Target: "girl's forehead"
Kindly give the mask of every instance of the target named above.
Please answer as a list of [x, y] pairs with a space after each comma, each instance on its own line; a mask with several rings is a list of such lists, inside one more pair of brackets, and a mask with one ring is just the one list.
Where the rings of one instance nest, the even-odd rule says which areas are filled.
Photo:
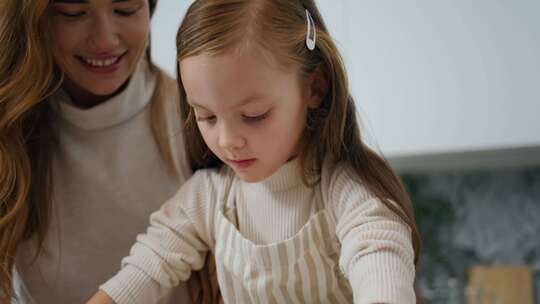
[[188, 57], [180, 60], [179, 65], [181, 75], [192, 78], [198, 74], [210, 80], [216, 80], [223, 76], [229, 79], [243, 80], [235, 84], [240, 86], [245, 82], [252, 84], [257, 83], [262, 85], [271, 87], [274, 82], [279, 82], [274, 78], [282, 78], [293, 74], [298, 75], [299, 69], [293, 66], [283, 67], [274, 56], [258, 48], [240, 49], [235, 48], [217, 53], [204, 53]]
[[239, 56], [227, 54], [216, 56], [208, 56], [204, 55], [191, 57], [185, 59], [180, 62], [180, 73], [183, 81], [188, 91], [195, 88], [202, 90], [211, 90], [215, 89], [230, 90], [231, 87], [238, 91], [247, 91], [248, 88], [256, 87], [258, 91], [267, 91], [278, 86], [283, 82], [283, 78], [287, 78], [291, 73], [286, 73], [277, 67], [267, 64], [255, 56]]
[[203, 53], [198, 55], [190, 56], [180, 60], [179, 65], [183, 87], [190, 103], [195, 103], [216, 111], [213, 107], [231, 109], [237, 109], [249, 102], [255, 105], [255, 100], [264, 101], [259, 103], [273, 103], [277, 100], [285, 99], [284, 95], [295, 94], [299, 91], [298, 70], [293, 68], [285, 69], [280, 66], [276, 60], [264, 58], [264, 52], [260, 48], [231, 49], [217, 53]]

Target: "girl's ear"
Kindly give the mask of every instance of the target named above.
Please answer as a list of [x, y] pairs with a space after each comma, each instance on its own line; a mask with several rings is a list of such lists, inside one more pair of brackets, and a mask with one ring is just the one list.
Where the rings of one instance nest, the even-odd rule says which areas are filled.
[[322, 102], [322, 101], [327, 94], [328, 88], [328, 82], [322, 70], [319, 65], [315, 70], [309, 77], [306, 84], [306, 98], [307, 104], [309, 108], [318, 108]]

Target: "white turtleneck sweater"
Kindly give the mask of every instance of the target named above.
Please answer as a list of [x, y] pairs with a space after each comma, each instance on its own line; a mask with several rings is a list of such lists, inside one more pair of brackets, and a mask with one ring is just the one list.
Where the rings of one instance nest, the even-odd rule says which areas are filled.
[[206, 252], [210, 250], [215, 254], [220, 288], [226, 303], [396, 303], [415, 304], [415, 296], [413, 287], [415, 272], [411, 231], [404, 221], [373, 196], [340, 165], [324, 164], [320, 184], [311, 188], [303, 185], [298, 160], [286, 164], [264, 181], [257, 183], [247, 183], [241, 180], [227, 167], [217, 170], [200, 170], [167, 202], [151, 216], [151, 225], [145, 234], [139, 235], [129, 255], [122, 262], [123, 270], [100, 287], [119, 304], [152, 303], [162, 289], [188, 279], [192, 271], [202, 267]]
[[[98, 289], [98, 285], [118, 271], [122, 257], [127, 255], [136, 235], [144, 231], [150, 214], [166, 200], [173, 195], [190, 174], [186, 164], [178, 114], [174, 109], [177, 98], [176, 88], [172, 80], [167, 80], [165, 95], [167, 106], [165, 116], [168, 120], [173, 152], [179, 174], [178, 179], [168, 175], [165, 163], [161, 158], [150, 126], [150, 102], [155, 86], [155, 75], [149, 71], [147, 62], [142, 60], [124, 91], [104, 103], [85, 110], [75, 107], [65, 93], [61, 92], [51, 99], [55, 117], [54, 123], [59, 132], [58, 145], [53, 155], [53, 212], [45, 248], [36, 262], [32, 264], [35, 245], [32, 241], [22, 244], [17, 255], [16, 268], [20, 277], [16, 276], [15, 287], [22, 303], [42, 304], [73, 303], [85, 303]], [[181, 284], [172, 294], [169, 289], [161, 291], [165, 297], [161, 303], [187, 303], [188, 297], [185, 285]]]

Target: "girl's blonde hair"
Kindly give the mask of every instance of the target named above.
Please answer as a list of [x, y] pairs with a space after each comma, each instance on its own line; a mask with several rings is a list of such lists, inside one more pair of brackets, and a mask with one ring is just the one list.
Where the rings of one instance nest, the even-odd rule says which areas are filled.
[[[61, 86], [64, 76], [55, 63], [49, 27], [49, 7], [53, 0], [6, 0], [0, 2], [0, 193], [0, 303], [8, 303], [13, 295], [12, 282], [12, 272], [18, 247], [21, 242], [34, 238], [37, 242], [36, 258], [41, 251], [49, 225], [52, 202], [51, 158], [55, 144], [56, 132], [52, 127], [49, 97]], [[164, 87], [170, 79], [151, 64], [152, 70], [157, 76], [157, 86], [152, 98], [151, 113], [152, 130], [162, 156], [173, 176], [177, 176], [169, 142], [166, 135], [164, 113]], [[149, 0], [150, 14], [154, 11], [157, 0]], [[150, 63], [150, 52], [148, 48], [146, 56]]]
[[[362, 142], [356, 115], [355, 103], [349, 91], [347, 76], [342, 59], [313, 0], [197, 0], [189, 8], [180, 26], [177, 36], [177, 56], [178, 62], [190, 56], [220, 54], [247, 45], [255, 45], [274, 58], [283, 67], [299, 67], [301, 80], [306, 82], [310, 75], [320, 70], [326, 79], [328, 90], [319, 107], [308, 111], [307, 125], [303, 138], [303, 148], [300, 156], [305, 182], [320, 175], [321, 164], [328, 159], [334, 162], [345, 162], [351, 167], [355, 177], [361, 182], [390, 209], [401, 217], [412, 229], [413, 246], [415, 253], [415, 264], [417, 264], [420, 251], [420, 238], [416, 225], [411, 201], [400, 179], [392, 170], [385, 159], [373, 151]], [[223, 164], [207, 147], [200, 133], [187, 100], [178, 64], [177, 65], [177, 76], [180, 95], [180, 109], [182, 118], [185, 123], [184, 135], [188, 160], [193, 170], [204, 168], [218, 167]], [[310, 12], [316, 27], [316, 49], [311, 51], [305, 46], [307, 28], [306, 9]], [[390, 201], [398, 203], [398, 208]]]

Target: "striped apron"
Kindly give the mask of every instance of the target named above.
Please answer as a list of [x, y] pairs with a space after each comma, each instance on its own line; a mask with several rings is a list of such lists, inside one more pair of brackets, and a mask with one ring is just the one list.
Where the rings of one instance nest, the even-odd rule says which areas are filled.
[[335, 234], [335, 221], [325, 209], [321, 209], [314, 214], [295, 236], [284, 241], [267, 245], [258, 245], [243, 237], [237, 228], [236, 213], [236, 206], [229, 206], [224, 199], [216, 214], [215, 239], [215, 251], [217, 274], [224, 303], [353, 303], [353, 297], [351, 287], [348, 281], [344, 276], [339, 266], [340, 245]]

